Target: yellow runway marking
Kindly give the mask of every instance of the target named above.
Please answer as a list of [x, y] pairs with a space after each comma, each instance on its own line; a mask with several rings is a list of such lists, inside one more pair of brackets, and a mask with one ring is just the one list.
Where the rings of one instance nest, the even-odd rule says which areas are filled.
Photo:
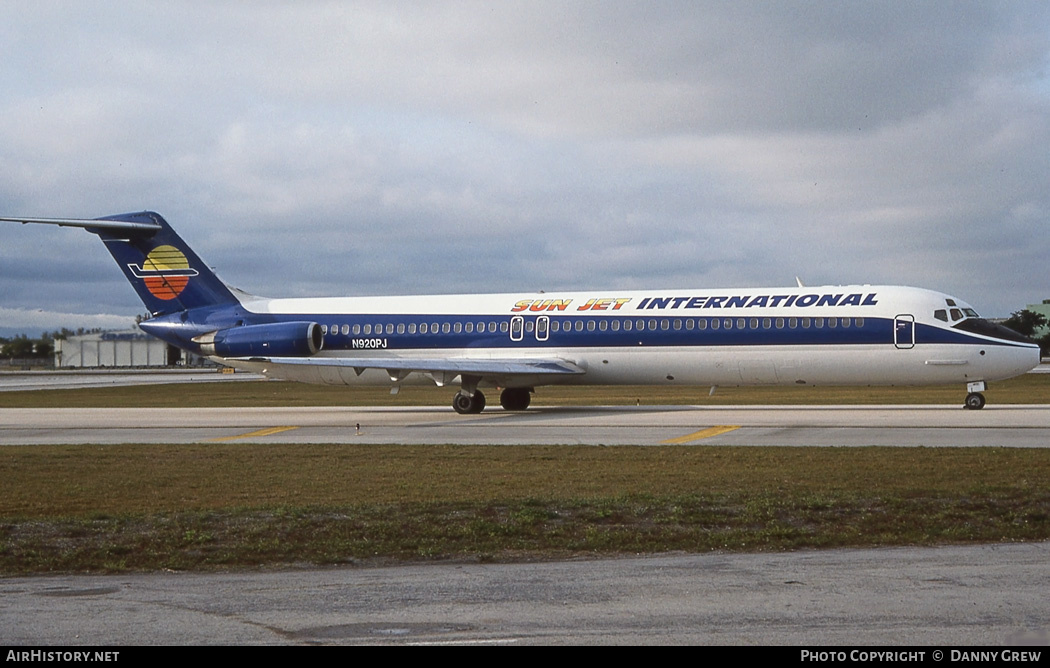
[[700, 430], [687, 435], [662, 441], [662, 444], [681, 444], [712, 437], [739, 429], [741, 426], [726, 426], [715, 426]]
[[295, 426], [278, 426], [255, 431], [249, 433], [237, 435], [214, 438], [208, 440], [213, 441], [223, 441], [262, 436], [266, 436], [299, 428]]

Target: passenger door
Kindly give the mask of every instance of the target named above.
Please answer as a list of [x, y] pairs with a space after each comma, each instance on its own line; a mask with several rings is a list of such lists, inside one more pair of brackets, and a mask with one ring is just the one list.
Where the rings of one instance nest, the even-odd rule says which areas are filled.
[[915, 319], [913, 315], [905, 314], [900, 314], [895, 317], [894, 322], [894, 343], [896, 348], [901, 349], [910, 349], [914, 347], [915, 343]]

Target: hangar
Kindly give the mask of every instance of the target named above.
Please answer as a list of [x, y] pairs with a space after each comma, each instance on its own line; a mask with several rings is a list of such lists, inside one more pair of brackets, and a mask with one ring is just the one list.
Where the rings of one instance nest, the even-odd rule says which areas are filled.
[[130, 330], [96, 332], [55, 340], [54, 355], [55, 368], [142, 367], [163, 367], [181, 365], [194, 362], [184, 359], [182, 351], [148, 334], [136, 326]]

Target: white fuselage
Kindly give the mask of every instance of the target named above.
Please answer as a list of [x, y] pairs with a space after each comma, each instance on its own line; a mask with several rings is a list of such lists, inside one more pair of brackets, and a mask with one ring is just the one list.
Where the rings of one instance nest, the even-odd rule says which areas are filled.
[[[561, 376], [486, 376], [481, 384], [523, 387], [546, 384], [730, 385], [918, 385], [1000, 380], [1024, 373], [1040, 363], [1037, 345], [959, 326], [966, 321], [984, 323], [966, 303], [942, 293], [900, 286], [824, 286], [820, 287], [699, 290], [603, 291], [540, 294], [282, 299], [242, 302], [247, 311], [280, 319], [316, 321], [324, 330], [324, 345], [316, 358], [438, 358], [566, 360], [584, 373]], [[388, 385], [415, 380], [409, 376], [396, 378], [380, 368], [286, 365], [227, 359], [234, 366], [264, 371], [271, 376], [315, 383]]]

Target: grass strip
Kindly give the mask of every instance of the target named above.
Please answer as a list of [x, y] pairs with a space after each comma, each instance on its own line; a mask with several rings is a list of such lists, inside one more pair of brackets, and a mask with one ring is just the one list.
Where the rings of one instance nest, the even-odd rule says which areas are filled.
[[0, 573], [193, 569], [200, 570], [298, 564], [384, 563], [442, 559], [490, 561], [709, 550], [787, 550], [824, 547], [1050, 540], [1050, 451], [1040, 449], [972, 448], [829, 448], [498, 446], [251, 445], [219, 443], [203, 445], [39, 446], [0, 448]]

